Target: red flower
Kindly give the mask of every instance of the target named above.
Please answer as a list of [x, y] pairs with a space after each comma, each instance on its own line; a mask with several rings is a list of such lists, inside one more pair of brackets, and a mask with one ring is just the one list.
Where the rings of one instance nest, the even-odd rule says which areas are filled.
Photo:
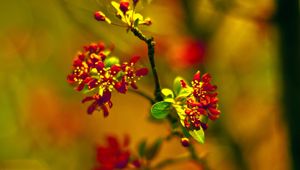
[[111, 92], [107, 91], [105, 91], [101, 97], [99, 94], [96, 94], [92, 96], [85, 97], [82, 101], [82, 103], [86, 103], [85, 102], [94, 100], [94, 102], [88, 107], [87, 112], [88, 114], [92, 114], [95, 110], [98, 110], [98, 108], [101, 108], [103, 112], [104, 117], [107, 117], [109, 113], [108, 108], [110, 108], [112, 107], [112, 103], [110, 99], [111, 99]]
[[[192, 83], [193, 92], [191, 96], [187, 99], [186, 104], [185, 112], [186, 116], [184, 120], [184, 125], [187, 129], [192, 130], [198, 130], [202, 127], [205, 131], [208, 127], [208, 126], [206, 118], [207, 116], [210, 120], [214, 120], [219, 117], [220, 111], [217, 107], [218, 107], [217, 103], [218, 103], [217, 93], [215, 92], [217, 88], [216, 86], [211, 84], [210, 81], [211, 81], [211, 77], [208, 73], [204, 74], [201, 79], [200, 72], [198, 71], [194, 76]], [[182, 79], [181, 83], [183, 88], [186, 88], [186, 84]]]
[[124, 75], [126, 84], [130, 85], [132, 88], [137, 89], [136, 81], [140, 79], [140, 77], [142, 77], [148, 74], [148, 69], [146, 68], [136, 68], [135, 65], [138, 61], [141, 58], [138, 56], [133, 56], [129, 62], [124, 62], [122, 65], [122, 71], [126, 74]]
[[124, 140], [123, 144], [120, 144], [116, 137], [111, 136], [106, 137], [107, 145], [105, 146], [98, 146], [97, 149], [97, 154], [96, 156], [97, 164], [94, 170], [107, 170], [124, 169], [130, 164], [134, 165], [132, 166], [138, 167], [134, 166], [140, 161], [134, 160], [136, 161], [130, 161], [130, 156], [131, 156], [130, 152], [128, 148], [129, 143], [129, 139], [128, 136], [125, 136], [125, 140]]
[[94, 102], [89, 106], [87, 110], [88, 114], [92, 114], [96, 110], [102, 110], [105, 117], [109, 115], [109, 110], [112, 106], [111, 97], [111, 93], [114, 89], [121, 93], [126, 93], [129, 85], [135, 89], [137, 89], [136, 81], [140, 79], [140, 77], [145, 76], [148, 72], [147, 68], [136, 68], [136, 64], [140, 57], [134, 56], [129, 62], [125, 62], [120, 65], [119, 63], [108, 64], [112, 61], [119, 61], [115, 59], [108, 61], [109, 59], [107, 55], [111, 52], [105, 49], [105, 45], [102, 43], [92, 43], [84, 48], [83, 52], [78, 53], [73, 62], [72, 68], [72, 73], [67, 76], [67, 80], [70, 84], [74, 85], [76, 90], [81, 91], [85, 89], [84, 91], [91, 91], [97, 88], [96, 93], [83, 99], [83, 103], [93, 100]]

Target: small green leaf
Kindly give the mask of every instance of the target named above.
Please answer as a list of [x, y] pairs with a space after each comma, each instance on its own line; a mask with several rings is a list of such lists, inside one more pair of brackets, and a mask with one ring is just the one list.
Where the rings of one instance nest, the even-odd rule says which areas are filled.
[[185, 87], [187, 88], [182, 88], [178, 94], [176, 98], [176, 99], [185, 98], [192, 94], [193, 90], [193, 88], [191, 87]]
[[203, 129], [201, 128], [202, 129], [198, 130], [189, 131], [190, 135], [198, 142], [202, 144], [204, 143], [205, 139], [205, 135]]
[[151, 109], [151, 115], [157, 119], [162, 119], [166, 117], [170, 112], [171, 110], [171, 105], [173, 105], [169, 102], [161, 101], [162, 102], [158, 102], [153, 105]]
[[191, 136], [187, 129], [186, 128], [182, 126], [182, 131], [185, 137], [189, 138]]
[[90, 90], [86, 84], [83, 89], [80, 91], [84, 94], [86, 94], [91, 92], [95, 90], [95, 88], [91, 89]]
[[175, 109], [181, 121], [182, 120], [183, 121], [185, 119], [186, 115], [184, 110], [185, 110], [183, 106], [175, 104], [173, 106]]
[[111, 50], [105, 50], [101, 52], [106, 56], [108, 56], [111, 52]]
[[118, 58], [116, 57], [108, 57], [110, 58], [106, 58], [104, 62], [105, 67], [110, 67], [115, 64], [119, 64], [120, 62]]
[[139, 23], [139, 18], [137, 18], [134, 22], [134, 27], [137, 27]]
[[145, 154], [146, 159], [148, 160], [152, 160], [157, 154], [161, 147], [162, 142], [162, 138], [161, 140], [160, 138], [156, 140], [147, 150]]
[[175, 103], [175, 100], [172, 98], [165, 98], [164, 101], [170, 103]]
[[146, 149], [146, 140], [142, 140], [139, 144], [138, 149], [139, 156], [142, 157], [145, 155]]
[[182, 88], [180, 81], [185, 79], [181, 78], [183, 77], [177, 76], [174, 80], [173, 85], [173, 89], [175, 93], [176, 97]]
[[167, 88], [165, 88], [161, 90], [161, 92], [164, 96], [164, 98], [174, 98], [174, 96], [173, 91]]

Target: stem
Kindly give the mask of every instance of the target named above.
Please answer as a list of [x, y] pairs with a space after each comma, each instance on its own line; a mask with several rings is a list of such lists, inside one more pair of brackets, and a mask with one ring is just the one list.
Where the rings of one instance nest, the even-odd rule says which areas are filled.
[[153, 97], [151, 97], [145, 93], [141, 91], [136, 90], [128, 89], [128, 91], [132, 92], [141, 96], [142, 97], [143, 97], [151, 102], [151, 104], [154, 104], [156, 102], [151, 98]]
[[155, 42], [153, 38], [154, 37], [147, 38], [138, 28], [134, 27], [132, 27], [131, 30], [135, 36], [139, 37], [138, 38], [146, 43], [148, 48], [148, 57], [150, 62], [152, 73], [154, 78], [155, 88], [154, 92], [155, 98], [155, 102], [162, 101], [163, 99], [161, 93], [161, 89], [158, 76], [156, 69], [154, 56], [155, 48]]

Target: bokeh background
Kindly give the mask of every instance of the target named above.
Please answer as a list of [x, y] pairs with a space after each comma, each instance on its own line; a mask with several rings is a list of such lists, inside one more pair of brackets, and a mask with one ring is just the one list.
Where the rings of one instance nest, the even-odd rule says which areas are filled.
[[[174, 78], [178, 75], [190, 80], [197, 69], [211, 73], [214, 82], [218, 87], [222, 115], [217, 121], [210, 123], [205, 144], [196, 146], [197, 151], [212, 170], [286, 170], [299, 168], [297, 155], [299, 138], [299, 98], [298, 37], [298, 1], [250, 0], [180, 0], [150, 1], [144, 0], [137, 8], [143, 15], [151, 17], [153, 25], [142, 29], [146, 35], [153, 35], [156, 41], [156, 63], [161, 82], [163, 87], [170, 87]], [[103, 41], [115, 46], [114, 54], [125, 60], [134, 55], [142, 55], [142, 64], [148, 67], [146, 45], [124, 29], [98, 22], [93, 19], [93, 11], [102, 10], [109, 16], [114, 15], [109, 0], [12, 0], [2, 2], [0, 6], [0, 90], [0, 170], [76, 170], [91, 169], [95, 164], [95, 145], [104, 143], [105, 136], [113, 134], [122, 139], [125, 133], [130, 136], [132, 153], [136, 153], [136, 148], [139, 141], [145, 138], [150, 142], [169, 133], [168, 123], [155, 123], [149, 120], [149, 102], [133, 93], [124, 95], [113, 93], [114, 106], [108, 118], [103, 118], [102, 113], [86, 114], [87, 105], [80, 104], [83, 95], [76, 92], [66, 83], [66, 76], [70, 70], [73, 57], [86, 43]], [[185, 152], [178, 139], [175, 139], [164, 143], [154, 163]], [[152, 76], [148, 76], [139, 83], [140, 90], [151, 95], [153, 90]], [[187, 161], [174, 164], [164, 169], [199, 169], [192, 162]]]

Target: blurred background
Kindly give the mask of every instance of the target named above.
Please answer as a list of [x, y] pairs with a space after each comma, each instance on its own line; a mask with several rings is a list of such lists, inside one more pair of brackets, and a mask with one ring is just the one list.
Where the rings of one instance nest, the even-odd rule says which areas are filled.
[[[197, 151], [212, 170], [286, 170], [299, 168], [297, 154], [300, 150], [298, 145], [299, 137], [299, 86], [298, 19], [298, 1], [251, 0], [143, 0], [136, 9], [153, 20], [153, 26], [141, 28], [145, 34], [154, 36], [156, 43], [156, 63], [162, 86], [170, 88], [174, 78], [179, 75], [190, 81], [195, 71], [209, 72], [218, 88], [220, 102], [221, 118], [209, 124], [209, 128], [206, 132], [206, 144], [196, 146]], [[95, 21], [93, 17], [94, 11], [101, 10], [109, 17], [115, 15], [109, 0], [46, 0], [42, 1], [30, 0], [2, 1], [0, 8], [0, 64], [0, 170], [73, 170], [92, 169], [95, 164], [95, 145], [105, 143], [105, 135], [115, 135], [122, 140], [125, 133], [130, 136], [130, 148], [135, 154], [139, 140], [146, 139], [151, 142], [157, 138], [168, 135], [170, 130], [168, 123], [156, 123], [149, 121], [150, 102], [133, 93], [123, 95], [114, 93], [112, 98], [114, 105], [108, 118], [103, 118], [102, 113], [96, 112], [92, 115], [86, 115], [87, 105], [80, 102], [84, 95], [76, 92], [65, 80], [71, 69], [72, 60], [78, 51], [82, 50], [82, 46], [94, 42], [104, 41], [108, 45], [113, 44], [115, 48], [113, 54], [125, 60], [134, 55], [141, 55], [143, 65], [149, 67], [145, 44], [122, 28]], [[167, 158], [186, 152], [177, 138], [164, 143], [154, 163]], [[153, 90], [152, 76], [147, 76], [138, 84], [141, 91], [151, 95]], [[189, 161], [184, 161], [165, 168], [179, 170], [199, 168]]]

